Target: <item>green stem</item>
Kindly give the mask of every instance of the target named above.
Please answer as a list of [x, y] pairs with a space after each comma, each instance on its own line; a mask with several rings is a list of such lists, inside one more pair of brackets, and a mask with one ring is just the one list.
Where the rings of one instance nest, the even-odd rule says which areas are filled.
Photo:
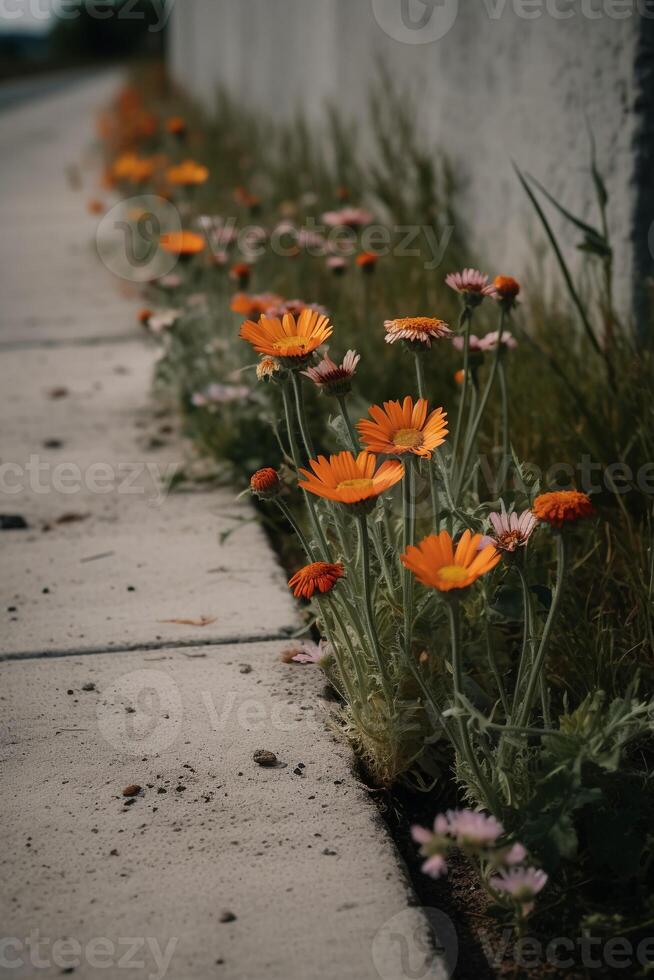
[[[409, 454], [405, 466], [405, 473], [403, 483], [403, 552], [406, 552], [408, 547], [414, 544], [415, 523], [414, 500], [414, 462]], [[408, 659], [412, 658], [411, 647], [413, 620], [413, 593], [412, 574], [410, 570], [403, 566], [402, 571], [405, 652]]]
[[499, 369], [499, 383], [501, 398], [502, 441], [502, 460], [504, 466], [510, 451], [508, 392], [504, 365], [500, 360]]
[[339, 395], [337, 398], [341, 415], [345, 423], [350, 439], [351, 446], [354, 453], [358, 454], [360, 450], [360, 445], [357, 433], [350, 418], [347, 408], [345, 396]]
[[484, 796], [487, 804], [492, 811], [496, 811], [495, 794], [485, 778], [477, 762], [471, 742], [468, 729], [464, 719], [461, 715], [461, 698], [463, 694], [463, 677], [460, 644], [460, 630], [459, 599], [447, 599], [445, 603], [448, 613], [450, 625], [454, 699], [457, 710], [457, 724], [461, 746], [461, 753], [476, 780], [480, 794]]
[[564, 532], [560, 531], [556, 533], [557, 545], [557, 579], [548, 615], [537, 652], [530, 671], [525, 698], [518, 716], [518, 724], [521, 728], [526, 726], [533, 706], [553, 627], [559, 611], [566, 571], [566, 546]]
[[487, 380], [472, 427], [467, 436], [466, 443], [464, 448], [461, 468], [456, 486], [456, 494], [457, 500], [461, 491], [475, 441], [497, 373], [502, 347], [501, 342], [505, 324], [506, 314], [505, 310], [501, 306], [497, 342], [490, 373]]
[[295, 370], [291, 374], [294, 391], [297, 416], [303, 440], [308, 457], [310, 459], [315, 457], [315, 452], [308, 427], [306, 423], [304, 404], [301, 382]]
[[287, 521], [293, 529], [301, 544], [304, 551], [311, 562], [315, 561], [315, 557], [307, 540], [284, 501], [277, 497], [275, 502]]
[[[293, 416], [287, 379], [281, 386], [288, 435], [294, 464], [298, 472], [300, 467], [300, 456], [293, 421]], [[329, 547], [319, 519], [315, 503], [310, 493], [303, 491], [313, 528], [324, 560], [330, 561]]]
[[[434, 471], [433, 470], [433, 459], [427, 458], [426, 462], [429, 479], [433, 521], [436, 532], [440, 531], [440, 526], [439, 517], [440, 507]], [[426, 388], [424, 374], [424, 368], [421, 353], [415, 352], [414, 357], [419, 398], [426, 398], [425, 392]]]
[[469, 375], [469, 342], [472, 320], [472, 312], [465, 306], [459, 319], [459, 330], [465, 325], [463, 355], [463, 365], [464, 375], [459, 403], [454, 437], [452, 445], [452, 468], [456, 467], [456, 462], [467, 400], [467, 390], [470, 382]]
[[[367, 685], [360, 660], [355, 651], [348, 632], [334, 599], [328, 594], [327, 598], [331, 612], [342, 635], [347, 646], [357, 678], [357, 682], [359, 687], [360, 700], [365, 702], [366, 698]], [[343, 673], [342, 667], [340, 672]]]
[[366, 515], [358, 515], [358, 524], [362, 555], [362, 563], [365, 605], [367, 623], [373, 650], [379, 671], [382, 685], [389, 707], [392, 705], [392, 696], [388, 674], [382, 658], [380, 645], [376, 629], [372, 598], [372, 588], [370, 572], [370, 550]]

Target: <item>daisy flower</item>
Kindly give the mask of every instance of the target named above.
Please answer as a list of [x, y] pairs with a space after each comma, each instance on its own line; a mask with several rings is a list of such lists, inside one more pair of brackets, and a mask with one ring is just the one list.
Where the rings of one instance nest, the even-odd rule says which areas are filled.
[[361, 356], [353, 350], [348, 350], [341, 364], [338, 365], [325, 353], [321, 362], [314, 367], [309, 367], [302, 373], [315, 383], [317, 387], [335, 396], [341, 396], [347, 394], [351, 389], [351, 380], [355, 372]]
[[384, 322], [386, 333], [385, 339], [387, 343], [392, 344], [399, 340], [406, 342], [411, 349], [420, 350], [431, 347], [432, 340], [451, 336], [452, 331], [445, 321], [435, 318], [419, 316], [392, 319]]
[[589, 496], [582, 492], [570, 490], [564, 491], [551, 492], [539, 495], [533, 502], [533, 513], [538, 519], [547, 523], [556, 528], [561, 528], [564, 523], [572, 523], [581, 518], [592, 516], [595, 512]]
[[412, 397], [407, 395], [403, 402], [395, 401], [385, 402], [383, 406], [370, 406], [369, 413], [373, 421], [361, 419], [356, 426], [366, 448], [373, 452], [398, 455], [409, 453], [431, 459], [432, 451], [443, 443], [447, 435], [447, 416], [442, 408], [435, 409], [428, 415], [428, 403], [426, 399], [418, 399], [414, 405]]
[[331, 563], [320, 561], [305, 566], [299, 570], [289, 579], [288, 584], [296, 598], [305, 598], [309, 599], [317, 592], [321, 594], [329, 593], [334, 587], [337, 581], [345, 575], [344, 566], [340, 563]]
[[311, 470], [299, 469], [302, 479], [299, 483], [300, 488], [317, 496], [337, 502], [348, 507], [365, 511], [373, 506], [378, 496], [386, 491], [401, 480], [404, 474], [404, 466], [398, 461], [386, 461], [376, 470], [377, 459], [373, 454], [363, 451], [355, 457], [350, 451], [344, 451], [327, 458], [321, 455], [317, 460], [310, 460]]
[[250, 486], [251, 492], [263, 499], [274, 497], [278, 494], [281, 488], [281, 483], [277, 471], [269, 466], [258, 470], [250, 477]]
[[493, 533], [490, 537], [490, 541], [500, 550], [508, 552], [515, 552], [517, 548], [526, 546], [529, 539], [538, 524], [538, 520], [529, 509], [525, 510], [519, 515], [512, 511], [508, 514], [502, 501], [500, 513], [494, 512], [489, 515], [490, 521], [493, 527]]
[[465, 530], [455, 548], [451, 536], [445, 529], [437, 535], [433, 534], [425, 538], [416, 546], [411, 545], [400, 557], [403, 565], [410, 570], [422, 584], [442, 592], [469, 587], [480, 577], [494, 568], [500, 560], [500, 555], [493, 545], [480, 546], [483, 537]]
[[369, 224], [374, 220], [373, 214], [364, 208], [350, 207], [346, 207], [339, 209], [326, 212], [322, 215], [322, 219], [325, 224], [330, 227], [348, 227], [352, 229], [356, 229]]
[[300, 649], [295, 655], [291, 657], [291, 661], [305, 664], [310, 663], [320, 667], [333, 655], [331, 645], [322, 638], [317, 645], [310, 641], [303, 641]]
[[448, 811], [446, 815], [448, 823], [448, 831], [458, 845], [463, 848], [484, 848], [495, 843], [504, 832], [502, 824], [491, 815], [468, 809]]
[[304, 309], [297, 318], [287, 312], [281, 319], [262, 315], [257, 323], [247, 320], [242, 324], [239, 335], [243, 339], [249, 342], [258, 353], [277, 358], [286, 367], [296, 368], [304, 366], [310, 355], [331, 336], [333, 329], [327, 317], [309, 309]]
[[478, 305], [483, 301], [484, 297], [496, 295], [495, 286], [489, 282], [489, 277], [477, 270], [468, 268], [460, 272], [451, 273], [447, 275], [445, 281], [448, 286], [462, 295], [467, 306], [471, 307]]

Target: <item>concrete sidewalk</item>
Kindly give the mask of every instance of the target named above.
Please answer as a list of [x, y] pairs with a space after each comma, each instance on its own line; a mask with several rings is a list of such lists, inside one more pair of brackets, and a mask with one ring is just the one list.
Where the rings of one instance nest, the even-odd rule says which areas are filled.
[[[224, 978], [251, 980], [386, 980], [443, 975], [438, 963], [424, 967], [429, 929], [413, 902], [397, 857], [366, 791], [353, 773], [350, 752], [327, 731], [330, 711], [317, 670], [278, 661], [298, 620], [283, 575], [249, 506], [227, 491], [165, 495], [161, 480], [183, 462], [183, 449], [168, 421], [157, 420], [147, 399], [154, 354], [141, 340], [136, 323], [137, 297], [111, 278], [92, 251], [95, 223], [84, 208], [92, 189], [72, 190], [64, 173], [88, 146], [94, 114], [119, 82], [117, 74], [106, 74], [4, 113], [0, 139], [3, 304], [0, 330], [2, 419], [0, 514], [23, 518], [27, 528], [0, 531], [2, 615], [0, 721], [3, 825], [0, 974], [13, 977], [57, 976], [116, 977]], [[251, 758], [258, 748], [275, 752], [279, 765], [262, 769]]]

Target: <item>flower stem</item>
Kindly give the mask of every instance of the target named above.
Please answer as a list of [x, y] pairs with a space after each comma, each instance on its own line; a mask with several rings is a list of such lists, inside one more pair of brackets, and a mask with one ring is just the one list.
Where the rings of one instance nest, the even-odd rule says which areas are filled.
[[304, 404], [301, 382], [295, 370], [291, 374], [294, 390], [297, 416], [303, 440], [308, 457], [313, 459], [315, 452], [308, 427], [306, 423]]
[[567, 561], [565, 537], [564, 532], [560, 531], [556, 534], [557, 546], [557, 578], [548, 615], [536, 655], [530, 670], [525, 697], [518, 715], [518, 726], [523, 728], [527, 725], [539, 683], [553, 627], [559, 611], [565, 578]]
[[456, 495], [458, 499], [461, 490], [476, 438], [497, 373], [502, 347], [501, 342], [505, 324], [506, 314], [505, 310], [501, 306], [496, 348], [490, 372], [472, 425], [466, 439], [466, 443], [464, 448], [461, 468], [456, 486], [457, 490]]
[[[406, 552], [408, 547], [414, 544], [415, 524], [414, 499], [414, 461], [409, 454], [405, 466], [405, 473], [403, 483], [403, 552]], [[412, 575], [411, 571], [403, 566], [402, 571], [404, 618], [404, 636], [406, 657], [410, 660], [412, 655], [411, 650], [413, 619], [413, 598]]]
[[459, 321], [459, 330], [465, 326], [463, 353], [463, 367], [464, 375], [458, 409], [454, 438], [452, 445], [452, 467], [456, 467], [456, 462], [467, 400], [467, 390], [470, 382], [469, 375], [469, 342], [472, 319], [472, 313], [466, 305], [461, 314]]
[[275, 502], [289, 524], [290, 524], [299, 540], [301, 545], [307, 556], [311, 562], [315, 561], [315, 557], [310, 546], [298, 524], [295, 520], [285, 502], [276, 496]]
[[500, 360], [499, 369], [499, 382], [501, 397], [502, 440], [502, 462], [505, 466], [510, 450], [508, 393], [505, 368]]
[[492, 811], [496, 809], [495, 802], [495, 794], [485, 778], [476, 759], [465, 720], [461, 715], [461, 698], [463, 694], [463, 679], [460, 644], [460, 630], [459, 599], [447, 599], [445, 603], [447, 609], [450, 624], [451, 642], [451, 650], [454, 696], [457, 713], [456, 719], [459, 732], [461, 754], [468, 766], [477, 783], [480, 794], [485, 797], [484, 801]]
[[[286, 380], [281, 386], [287, 429], [293, 460], [297, 471], [300, 467], [300, 456], [294, 426], [294, 421], [288, 384]], [[329, 547], [320, 522], [315, 503], [307, 491], [303, 491], [310, 517], [324, 561], [330, 561]]]
[[[429, 478], [433, 520], [435, 531], [440, 531], [440, 524], [439, 517], [440, 507], [434, 471], [433, 470], [433, 460], [430, 456], [426, 461]], [[421, 353], [415, 352], [414, 357], [416, 374], [419, 398], [426, 398], [425, 392], [426, 388], [424, 376], [424, 368]]]
[[[353, 647], [352, 642], [334, 599], [329, 595], [326, 596], [327, 600], [333, 616], [347, 646], [357, 678], [360, 699], [364, 704], [367, 699], [366, 696], [367, 686], [360, 659], [357, 655]], [[348, 683], [344, 678], [344, 683]], [[340, 672], [343, 673], [343, 667]]]
[[372, 588], [370, 572], [370, 550], [366, 515], [358, 515], [358, 524], [362, 555], [362, 561], [365, 607], [368, 628], [373, 649], [380, 675], [382, 685], [389, 707], [393, 703], [388, 674], [382, 659], [380, 646], [375, 624], [372, 596]]
[[351, 421], [347, 407], [346, 400], [344, 395], [339, 395], [337, 398], [341, 415], [345, 423], [350, 439], [350, 441], [353, 452], [358, 454], [360, 450], [360, 445], [357, 433]]

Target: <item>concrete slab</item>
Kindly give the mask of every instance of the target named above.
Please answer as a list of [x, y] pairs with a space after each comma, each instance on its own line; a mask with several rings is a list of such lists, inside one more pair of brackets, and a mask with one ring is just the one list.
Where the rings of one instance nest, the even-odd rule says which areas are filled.
[[[280, 643], [254, 644], [195, 650], [192, 656], [178, 650], [2, 664], [1, 745], [6, 789], [0, 804], [6, 835], [0, 863], [3, 882], [2, 919], [12, 977], [34, 977], [33, 953], [24, 942], [38, 930], [41, 977], [57, 976], [72, 964], [75, 977], [121, 977], [120, 956], [143, 963], [137, 976], [243, 980], [360, 980], [442, 975], [439, 969], [408, 974], [406, 965], [424, 963], [424, 923], [417, 909], [409, 910], [410, 896], [402, 869], [366, 791], [351, 772], [351, 754], [324, 731], [327, 703], [320, 700], [320, 676], [314, 668], [279, 663]], [[258, 748], [274, 751], [281, 765], [262, 769], [251, 758]], [[130, 783], [144, 788], [134, 799], [121, 794]]]
[[[5, 430], [0, 468], [0, 513], [22, 515], [30, 529], [2, 531], [3, 567], [0, 579], [1, 656], [161, 645], [165, 643], [194, 644], [256, 637], [273, 638], [293, 631], [298, 617], [282, 573], [248, 502], [236, 500], [236, 492], [225, 488], [206, 493], [166, 493], [166, 480], [185, 465], [185, 450], [176, 435], [160, 434], [171, 422], [153, 419], [147, 398], [156, 351], [137, 341], [130, 343], [5, 352], [0, 365], [0, 399]], [[55, 438], [61, 447], [44, 448]]]

